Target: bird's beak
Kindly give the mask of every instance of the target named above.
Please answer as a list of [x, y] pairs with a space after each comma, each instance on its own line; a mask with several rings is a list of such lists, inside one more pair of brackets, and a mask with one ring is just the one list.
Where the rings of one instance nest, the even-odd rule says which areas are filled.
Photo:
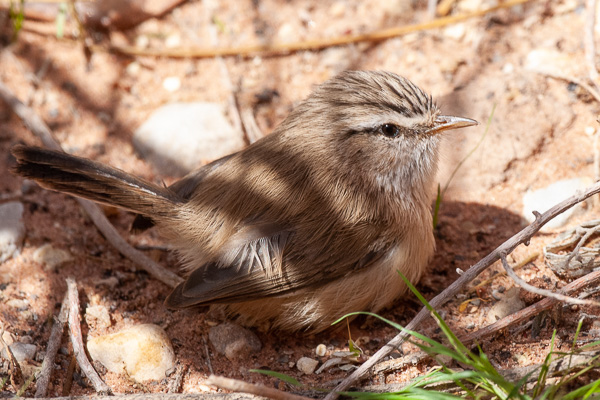
[[438, 134], [444, 131], [454, 129], [462, 128], [476, 125], [480, 124], [478, 122], [472, 119], [452, 116], [448, 116], [440, 115], [435, 118], [434, 125], [426, 132], [429, 134]]

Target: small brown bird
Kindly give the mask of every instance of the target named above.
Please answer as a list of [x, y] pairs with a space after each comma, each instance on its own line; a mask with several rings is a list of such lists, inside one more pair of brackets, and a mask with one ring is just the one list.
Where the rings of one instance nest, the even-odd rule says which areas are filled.
[[352, 71], [343, 73], [317, 87], [307, 99], [298, 105], [274, 132], [243, 150], [202, 167], [166, 188], [90, 160], [40, 148], [17, 146], [12, 150], [18, 162], [15, 173], [39, 182], [44, 187], [134, 211], [155, 223], [161, 232], [177, 249], [188, 272], [187, 279], [169, 295], [165, 304], [172, 309], [212, 303], [246, 325], [270, 323], [272, 328], [289, 331], [320, 331], [348, 312], [369, 310], [376, 312], [391, 303], [407, 290], [397, 271], [401, 271], [413, 283], [419, 279], [434, 249], [431, 209], [431, 194], [438, 161], [439, 134], [444, 131], [478, 124], [475, 120], [441, 115], [432, 98], [408, 80], [389, 72]]

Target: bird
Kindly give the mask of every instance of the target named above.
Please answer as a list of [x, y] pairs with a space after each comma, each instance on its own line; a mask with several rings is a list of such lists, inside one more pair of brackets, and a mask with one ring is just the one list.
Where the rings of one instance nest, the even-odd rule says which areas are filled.
[[383, 71], [345, 71], [317, 86], [307, 98], [298, 104], [274, 131], [240, 151], [198, 168], [167, 188], [98, 162], [57, 151], [22, 145], [12, 147], [17, 163], [12, 172], [38, 182], [42, 187], [129, 210], [140, 215], [136, 222], [140, 227], [154, 225], [180, 256], [185, 279], [165, 298], [167, 308], [178, 309], [206, 305], [243, 325], [288, 332], [318, 332], [328, 329], [335, 320], [351, 312], [362, 311], [378, 312], [405, 294], [407, 289], [398, 271], [414, 284], [420, 279], [435, 248], [431, 210], [432, 194], [439, 156], [441, 133], [478, 124], [475, 120], [442, 114], [432, 97], [409, 80], [394, 73]]

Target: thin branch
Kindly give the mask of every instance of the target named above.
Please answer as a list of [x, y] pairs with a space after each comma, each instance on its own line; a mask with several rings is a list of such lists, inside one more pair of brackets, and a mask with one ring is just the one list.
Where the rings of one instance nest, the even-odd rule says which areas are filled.
[[519, 277], [518, 277], [514, 271], [509, 265], [506, 259], [506, 254], [502, 253], [500, 255], [500, 259], [504, 269], [509, 277], [522, 288], [532, 293], [551, 298], [571, 304], [600, 306], [600, 303], [595, 301], [574, 298], [548, 290], [536, 287], [529, 284]]
[[[489, 284], [498, 278], [506, 275], [506, 271], [501, 271], [496, 274], [490, 278], [482, 281], [478, 284], [470, 288], [468, 292], [471, 293], [475, 293], [481, 288]], [[533, 252], [523, 259], [518, 262], [513, 268], [514, 271], [523, 267], [536, 259], [541, 254], [538, 252]]]
[[[465, 344], [482, 338], [503, 329], [526, 320], [537, 315], [541, 312], [551, 308], [560, 302], [554, 298], [546, 297], [540, 301], [515, 313], [501, 319], [492, 324], [463, 336], [458, 339]], [[572, 294], [588, 286], [597, 285], [600, 280], [600, 269], [582, 277], [572, 282], [561, 289], [561, 293], [566, 294]]]
[[[111, 46], [109, 50], [116, 53], [133, 56], [168, 57], [173, 58], [213, 58], [218, 56], [225, 57], [237, 56], [248, 57], [257, 55], [268, 56], [280, 55], [307, 50], [321, 50], [330, 47], [348, 45], [363, 42], [379, 42], [410, 33], [442, 27], [491, 13], [501, 9], [510, 8], [533, 0], [509, 0], [492, 7], [459, 15], [440, 18], [423, 23], [399, 27], [390, 28], [364, 34], [348, 35], [326, 39], [318, 39], [299, 42], [259, 45], [254, 45], [226, 48], [186, 48], [164, 49], [146, 49], [130, 46]], [[102, 51], [99, 47], [95, 50]]]
[[44, 359], [42, 364], [40, 373], [36, 380], [36, 388], [35, 397], [40, 398], [46, 396], [48, 386], [54, 366], [55, 359], [61, 343], [65, 323], [67, 322], [68, 308], [68, 293], [66, 293], [63, 299], [59, 313], [55, 319], [53, 324]]
[[581, 79], [557, 73], [543, 72], [539, 72], [540, 74], [556, 79], [558, 79], [573, 83], [579, 86], [588, 91], [596, 101], [600, 102], [600, 92], [593, 87], [588, 84]]
[[569, 269], [569, 265], [572, 259], [579, 254], [581, 248], [593, 234], [597, 233], [600, 229], [600, 224], [594, 227], [588, 228], [582, 228], [586, 232], [580, 239], [575, 247], [564, 262], [564, 269], [567, 270]]
[[276, 389], [254, 384], [247, 383], [243, 381], [212, 375], [210, 375], [207, 379], [205, 383], [223, 389], [229, 390], [235, 392], [241, 392], [269, 398], [276, 400], [313, 400], [309, 398], [281, 391]]
[[21, 386], [24, 381], [22, 370], [18, 361], [15, 357], [9, 345], [5, 341], [3, 338], [4, 331], [5, 332], [3, 324], [0, 321], [0, 344], [6, 352], [8, 358], [9, 364], [9, 370], [11, 385], [16, 389]]
[[206, 360], [209, 371], [211, 375], [214, 375], [214, 373], [211, 360], [209, 349], [206, 338], [205, 336], [202, 336], [204, 347], [205, 352], [206, 356]]
[[[528, 244], [532, 236], [540, 230], [545, 224], [558, 215], [595, 194], [600, 193], [600, 183], [596, 183], [580, 194], [571, 197], [561, 202], [542, 214], [537, 213], [535, 221], [509, 239], [464, 273], [445, 290], [430, 301], [432, 308], [438, 309], [457, 294], [471, 281], [482, 272], [499, 259], [501, 254], [509, 254], [520, 244]], [[337, 398], [338, 393], [345, 390], [356, 381], [361, 378], [376, 364], [394, 350], [406, 340], [408, 333], [403, 331], [397, 335], [337, 386], [325, 399], [330, 400]], [[427, 308], [423, 308], [406, 327], [407, 330], [415, 330], [430, 314]]]
[[[133, 248], [124, 240], [95, 203], [81, 198], [76, 198], [80, 205], [87, 213], [98, 229], [112, 246], [116, 248], [121, 254], [132, 261], [155, 278], [171, 287], [174, 287], [184, 280], [176, 274], [164, 268], [143, 253]], [[0, 81], [0, 97], [10, 106], [13, 111], [29, 129], [33, 134], [40, 138], [43, 144], [48, 148], [55, 150], [62, 151], [62, 149], [50, 130], [39, 116], [30, 108], [24, 104]]]
[[108, 395], [112, 394], [110, 387], [101, 379], [87, 358], [83, 342], [80, 323], [80, 312], [78, 292], [75, 281], [71, 278], [67, 278], [67, 289], [69, 308], [68, 318], [69, 326], [69, 331], [74, 353], [80, 368], [86, 377], [90, 380], [94, 387], [98, 395]]

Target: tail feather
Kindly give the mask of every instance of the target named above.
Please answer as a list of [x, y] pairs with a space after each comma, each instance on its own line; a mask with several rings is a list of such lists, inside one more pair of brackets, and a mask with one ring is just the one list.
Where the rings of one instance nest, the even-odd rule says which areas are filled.
[[17, 160], [17, 166], [13, 168], [11, 172], [36, 181], [42, 186], [48, 189], [67, 193], [94, 201], [119, 207], [133, 211], [153, 218], [162, 217], [168, 218], [174, 211], [175, 206], [183, 201], [176, 193], [169, 189], [136, 177], [121, 170], [87, 159], [70, 155], [65, 153], [36, 147], [19, 145], [12, 148], [12, 153]]

